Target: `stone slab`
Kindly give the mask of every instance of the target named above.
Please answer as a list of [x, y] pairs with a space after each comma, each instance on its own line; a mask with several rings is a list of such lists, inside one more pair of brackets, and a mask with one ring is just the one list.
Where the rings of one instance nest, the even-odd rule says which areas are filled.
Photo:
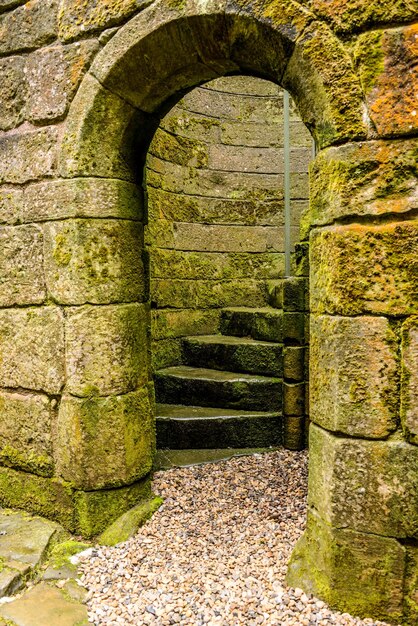
[[11, 307], [15, 305], [29, 305], [42, 304], [46, 298], [46, 290], [43, 272], [43, 241], [42, 230], [35, 226], [21, 226], [0, 227], [0, 307]]
[[52, 434], [53, 414], [52, 403], [46, 395], [4, 391], [0, 391], [0, 458], [2, 463], [20, 469], [32, 472], [39, 475], [50, 476], [53, 470], [52, 443]]
[[311, 316], [310, 368], [311, 384], [310, 388], [311, 406], [310, 419], [325, 429], [355, 437], [376, 438], [385, 438], [398, 427], [397, 417], [399, 396], [398, 351], [397, 337], [386, 318], [371, 316], [353, 317]]
[[67, 376], [66, 391], [74, 395], [81, 396], [123, 394], [136, 389], [148, 379], [147, 335], [149, 324], [147, 305], [131, 304], [100, 307], [78, 307], [67, 311], [65, 340], [66, 344], [66, 372]]
[[21, 129], [3, 134], [0, 138], [0, 183], [23, 183], [45, 177], [51, 176], [55, 171], [58, 136], [56, 128], [47, 127], [39, 130], [25, 130]]
[[351, 225], [317, 229], [311, 235], [310, 251], [311, 269], [311, 308], [312, 312], [346, 315], [352, 315], [364, 313], [402, 315], [415, 313], [418, 303], [418, 220], [376, 225]]
[[404, 431], [407, 438], [411, 443], [418, 444], [418, 317], [415, 316], [408, 319], [404, 324], [402, 330], [402, 349], [401, 347], [402, 361], [401, 396], [401, 418]]
[[9, 224], [19, 224], [22, 220], [23, 196], [23, 190], [18, 187], [1, 186], [0, 189], [0, 223]]
[[50, 306], [46, 307], [15, 309], [0, 309], [0, 387], [29, 389], [54, 394], [60, 393], [64, 380], [64, 327], [62, 311], [57, 307]]
[[205, 310], [189, 309], [179, 310], [162, 309], [151, 311], [151, 335], [154, 340], [158, 340], [185, 336], [189, 335], [208, 334], [217, 332], [220, 316], [219, 310]]
[[145, 290], [142, 255], [142, 226], [138, 223], [126, 220], [96, 219], [78, 219], [64, 221], [45, 223], [43, 227], [45, 239], [45, 271], [48, 290], [57, 302], [74, 305], [87, 303], [98, 304], [118, 302], [143, 301], [145, 296]]
[[0, 83], [1, 95], [0, 130], [8, 130], [17, 126], [24, 120], [24, 106], [26, 98], [25, 59], [19, 56], [15, 56], [7, 59], [0, 59]]
[[14, 52], [32, 49], [44, 45], [52, 40], [56, 37], [58, 0], [35, 0], [24, 6], [16, 8], [15, 10], [0, 16], [0, 54], [9, 54]]
[[59, 525], [48, 520], [37, 517], [33, 517], [25, 513], [14, 512], [5, 510], [7, 511], [0, 511], [0, 557], [7, 563], [15, 561], [26, 564], [33, 568], [41, 564], [46, 555], [48, 545], [52, 538], [60, 529]]
[[309, 504], [317, 510], [322, 519], [336, 528], [348, 528], [362, 532], [385, 536], [401, 538], [418, 538], [418, 448], [400, 439], [392, 439], [384, 441], [361, 440], [338, 437], [311, 423], [310, 437]]

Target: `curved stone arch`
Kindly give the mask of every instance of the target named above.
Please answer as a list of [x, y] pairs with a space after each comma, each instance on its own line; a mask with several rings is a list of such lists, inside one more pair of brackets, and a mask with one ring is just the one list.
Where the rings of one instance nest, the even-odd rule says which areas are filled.
[[296, 2], [265, 2], [253, 8], [246, 0], [194, 0], [163, 2], [159, 0], [130, 20], [111, 40], [100, 53], [83, 81], [70, 109], [60, 155], [60, 170], [64, 177], [94, 175], [132, 180], [132, 150], [129, 138], [146, 135], [149, 114], [156, 113], [163, 103], [175, 94], [222, 75], [234, 73], [249, 73], [267, 78], [289, 90], [297, 103], [302, 119], [311, 131], [319, 147], [366, 138], [369, 132], [366, 110], [359, 81], [353, 70], [350, 57], [343, 45], [326, 25], [316, 20], [312, 14]]

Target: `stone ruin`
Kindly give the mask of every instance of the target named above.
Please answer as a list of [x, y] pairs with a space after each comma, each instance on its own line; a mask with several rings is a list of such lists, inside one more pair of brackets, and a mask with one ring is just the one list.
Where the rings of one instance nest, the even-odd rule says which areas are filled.
[[310, 371], [310, 428], [309, 513], [307, 530], [293, 553], [288, 582], [315, 594], [341, 610], [412, 625], [418, 621], [418, 371], [417, 78], [417, 0], [286, 0], [0, 0], [0, 239], [0, 400], [1, 404], [0, 501], [3, 506], [22, 508], [59, 521], [69, 530], [87, 536], [95, 535], [135, 503], [149, 497], [155, 438], [154, 386], [151, 365], [150, 279], [146, 258], [156, 241], [149, 224], [144, 244], [145, 204], [143, 172], [151, 139], [174, 100], [197, 86], [224, 76], [242, 74], [264, 78], [290, 92], [301, 118], [315, 140], [317, 154], [310, 168], [310, 199], [301, 224], [302, 248], [309, 245]]

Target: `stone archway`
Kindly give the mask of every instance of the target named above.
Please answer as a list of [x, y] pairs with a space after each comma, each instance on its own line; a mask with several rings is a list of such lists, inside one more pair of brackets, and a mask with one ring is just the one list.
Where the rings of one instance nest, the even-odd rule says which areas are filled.
[[[59, 519], [86, 535], [95, 533], [142, 496], [146, 496], [153, 449], [152, 396], [147, 351], [148, 290], [138, 243], [142, 240], [140, 177], [143, 156], [160, 107], [174, 94], [215, 77], [240, 71], [265, 77], [290, 90], [320, 150], [313, 167], [310, 220], [311, 264], [312, 355], [310, 513], [307, 532], [296, 550], [290, 568], [289, 581], [310, 590], [337, 607], [358, 614], [413, 622], [418, 613], [416, 582], [418, 578], [418, 466], [416, 398], [417, 287], [416, 141], [400, 138], [417, 132], [407, 94], [391, 63], [372, 69], [367, 61], [376, 52], [389, 59], [399, 40], [406, 47], [415, 35], [412, 27], [360, 35], [354, 44], [344, 44], [322, 20], [296, 2], [229, 0], [158, 0], [123, 26], [97, 57], [78, 90], [65, 125], [59, 160], [60, 180], [50, 184], [51, 208], [55, 189], [65, 187], [71, 200], [62, 219], [46, 225], [45, 255], [48, 260], [47, 283], [54, 302], [65, 307], [65, 383], [51, 385], [60, 402], [56, 430], [54, 487], [64, 511]], [[399, 100], [381, 99], [389, 81]], [[35, 488], [23, 487], [26, 501], [34, 498]], [[389, 114], [397, 101], [403, 103], [394, 117]], [[33, 500], [27, 508], [41, 509]]]

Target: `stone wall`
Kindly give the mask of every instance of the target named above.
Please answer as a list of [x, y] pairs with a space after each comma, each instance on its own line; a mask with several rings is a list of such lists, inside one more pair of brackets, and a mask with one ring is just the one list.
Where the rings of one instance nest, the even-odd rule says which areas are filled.
[[[188, 93], [162, 119], [150, 146], [147, 161], [148, 224], [145, 230], [145, 241], [149, 252], [152, 331], [154, 366], [158, 368], [181, 362], [181, 337], [187, 335], [210, 334], [218, 331], [220, 307], [233, 306], [267, 306], [271, 291], [284, 275], [284, 135], [283, 90], [271, 82], [247, 76], [232, 76], [214, 80]], [[290, 114], [292, 243], [299, 241], [300, 219], [302, 211], [307, 209], [309, 192], [308, 165], [312, 155], [312, 138], [300, 118], [292, 101]]]
[[417, 140], [417, 6], [415, 0], [311, 0], [301, 3], [285, 0], [92, 0], [0, 0], [0, 240], [0, 352], [1, 440], [0, 499], [4, 506], [18, 506], [59, 520], [71, 530], [93, 536], [136, 501], [148, 497], [153, 448], [153, 392], [148, 360], [149, 311], [148, 282], [143, 263], [141, 169], [151, 126], [167, 100], [209, 80], [233, 73], [263, 76], [289, 90], [319, 150], [311, 172], [309, 211], [303, 224], [303, 235], [310, 238], [311, 382], [311, 450], [308, 528], [290, 563], [289, 582], [313, 592], [341, 610], [412, 626], [418, 619], [417, 315], [418, 311]]

